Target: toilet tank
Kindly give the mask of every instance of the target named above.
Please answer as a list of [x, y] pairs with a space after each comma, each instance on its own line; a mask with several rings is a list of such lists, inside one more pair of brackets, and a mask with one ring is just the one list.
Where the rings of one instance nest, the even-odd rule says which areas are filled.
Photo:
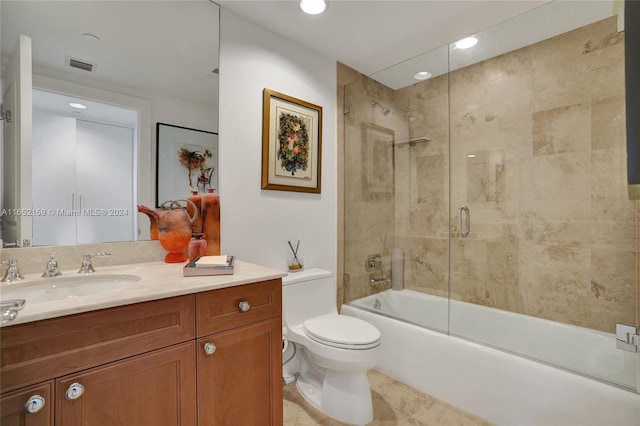
[[331, 272], [323, 269], [312, 268], [301, 271], [302, 272], [291, 273], [287, 276], [282, 278], [283, 326], [287, 327], [291, 327], [299, 325], [307, 319], [329, 314], [337, 314], [336, 299], [336, 282]]

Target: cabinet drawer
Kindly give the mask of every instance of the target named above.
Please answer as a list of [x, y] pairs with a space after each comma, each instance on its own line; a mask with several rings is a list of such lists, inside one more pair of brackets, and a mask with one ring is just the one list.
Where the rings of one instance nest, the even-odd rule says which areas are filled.
[[[196, 295], [197, 317], [197, 336], [204, 336], [271, 318], [281, 316], [282, 304], [281, 297], [282, 289], [281, 278], [257, 283], [203, 292]], [[247, 309], [243, 311], [240, 306], [244, 302], [248, 302]]]
[[0, 379], [3, 392], [78, 371], [137, 354], [193, 339], [195, 335], [195, 307], [194, 294], [172, 298], [117, 307], [35, 322], [0, 328], [0, 356], [1, 362]]

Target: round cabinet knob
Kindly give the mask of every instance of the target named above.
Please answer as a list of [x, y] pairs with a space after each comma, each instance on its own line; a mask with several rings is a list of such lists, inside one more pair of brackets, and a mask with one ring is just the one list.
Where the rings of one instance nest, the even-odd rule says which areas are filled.
[[247, 301], [241, 301], [239, 304], [239, 308], [241, 312], [245, 312], [249, 310], [251, 306], [249, 302]]
[[66, 398], [69, 400], [74, 400], [80, 397], [84, 392], [84, 386], [77, 382], [70, 385], [65, 394]]
[[34, 414], [40, 411], [45, 405], [45, 400], [42, 396], [38, 395], [32, 395], [25, 404], [25, 410], [27, 413]]
[[212, 355], [216, 350], [216, 345], [213, 343], [212, 343], [209, 342], [204, 344], [204, 350], [205, 354], [210, 355]]

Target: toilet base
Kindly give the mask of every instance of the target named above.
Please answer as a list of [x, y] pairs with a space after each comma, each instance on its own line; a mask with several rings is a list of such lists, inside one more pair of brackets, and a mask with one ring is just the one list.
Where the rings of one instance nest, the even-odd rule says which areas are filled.
[[297, 389], [310, 404], [323, 413], [341, 422], [353, 425], [365, 425], [373, 421], [373, 411], [371, 393], [366, 372], [325, 371], [322, 383], [316, 376], [302, 375], [297, 379]]

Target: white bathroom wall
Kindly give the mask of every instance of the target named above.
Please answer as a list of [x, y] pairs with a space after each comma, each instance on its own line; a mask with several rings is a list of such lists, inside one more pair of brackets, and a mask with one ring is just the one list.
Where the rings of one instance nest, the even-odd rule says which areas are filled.
[[[222, 252], [235, 255], [239, 259], [285, 270], [287, 256], [291, 253], [286, 241], [301, 241], [299, 253], [304, 259], [305, 267], [323, 267], [336, 273], [337, 232], [336, 61], [322, 56], [244, 20], [221, 6], [220, 99], [220, 175]], [[313, 194], [267, 190], [261, 190], [262, 116], [262, 97], [264, 87], [323, 107], [322, 146], [322, 177], [321, 194]]]

